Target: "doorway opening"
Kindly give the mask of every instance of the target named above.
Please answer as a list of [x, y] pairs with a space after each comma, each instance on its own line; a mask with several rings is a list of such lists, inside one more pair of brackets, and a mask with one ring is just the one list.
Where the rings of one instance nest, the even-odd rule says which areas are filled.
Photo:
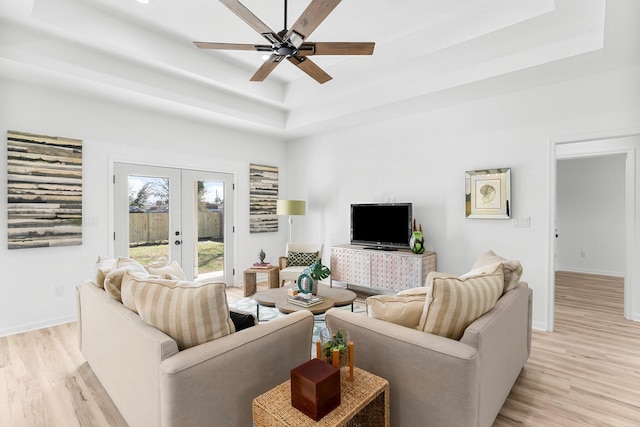
[[591, 158], [598, 156], [619, 155], [624, 156], [624, 252], [624, 317], [631, 320], [640, 321], [640, 309], [634, 298], [640, 294], [640, 283], [638, 279], [636, 261], [638, 252], [636, 247], [638, 223], [635, 213], [637, 201], [636, 182], [636, 172], [637, 166], [636, 151], [640, 146], [640, 132], [633, 132], [620, 135], [601, 135], [588, 138], [580, 138], [565, 140], [551, 140], [551, 159], [550, 200], [551, 212], [549, 250], [549, 282], [547, 322], [549, 331], [554, 329], [555, 292], [556, 251], [556, 230], [558, 215], [557, 208], [558, 204], [557, 199], [557, 160], [568, 159]]

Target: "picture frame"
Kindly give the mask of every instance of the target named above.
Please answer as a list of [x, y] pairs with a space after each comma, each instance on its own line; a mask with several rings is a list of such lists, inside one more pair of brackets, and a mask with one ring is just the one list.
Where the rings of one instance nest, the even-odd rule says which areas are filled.
[[510, 181], [511, 177], [511, 168], [498, 168], [496, 169], [488, 169], [465, 171], [465, 212], [466, 218], [497, 219], [511, 219], [511, 185]]

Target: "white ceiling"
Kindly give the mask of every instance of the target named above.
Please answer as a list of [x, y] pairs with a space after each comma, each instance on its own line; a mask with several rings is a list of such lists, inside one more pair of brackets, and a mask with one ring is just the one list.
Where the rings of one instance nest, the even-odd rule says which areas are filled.
[[[351, 126], [484, 96], [584, 74], [586, 66], [594, 73], [625, 62], [638, 63], [640, 1], [632, 0], [608, 0], [592, 0], [343, 0], [307, 40], [312, 41], [375, 41], [376, 47], [373, 56], [333, 57], [312, 57], [334, 79], [322, 86], [285, 61], [262, 83], [248, 81], [263, 60], [259, 52], [202, 51], [192, 44], [193, 40], [240, 43], [264, 43], [264, 39], [217, 0], [153, 0], [146, 6], [134, 0], [3, 0], [0, 13], [0, 76], [79, 91], [209, 121], [293, 139], [318, 131]], [[283, 28], [284, 0], [241, 0], [243, 4], [276, 32]], [[288, 22], [291, 26], [311, 0], [289, 0]]]

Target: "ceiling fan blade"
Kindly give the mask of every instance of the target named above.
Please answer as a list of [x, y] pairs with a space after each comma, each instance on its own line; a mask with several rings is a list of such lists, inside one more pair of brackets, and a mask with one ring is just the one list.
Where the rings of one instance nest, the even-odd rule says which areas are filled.
[[260, 51], [266, 51], [271, 52], [272, 50], [271, 46], [267, 45], [242, 44], [232, 43], [201, 42], [200, 42], [196, 41], [194, 43], [198, 48], [203, 49], [228, 50], [237, 50]]
[[282, 41], [281, 37], [277, 35], [274, 31], [256, 16], [247, 8], [237, 0], [219, 0], [223, 4], [256, 31], [269, 39], [268, 35], [273, 37], [277, 41]]
[[286, 34], [285, 40], [289, 38], [294, 32], [300, 35], [303, 40], [307, 38], [341, 1], [342, 0], [313, 0]]
[[266, 78], [276, 67], [285, 57], [280, 55], [272, 54], [262, 65], [251, 78], [250, 81], [264, 81]]
[[329, 75], [316, 64], [306, 57], [289, 56], [287, 59], [319, 83], [322, 84], [332, 79], [333, 78]]
[[299, 54], [304, 56], [317, 55], [372, 55], [375, 44], [374, 42], [318, 42], [316, 43], [303, 43], [299, 49]]

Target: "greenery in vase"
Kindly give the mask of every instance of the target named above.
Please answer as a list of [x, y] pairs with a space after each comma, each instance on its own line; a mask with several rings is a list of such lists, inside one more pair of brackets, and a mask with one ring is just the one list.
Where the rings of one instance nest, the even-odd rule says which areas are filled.
[[314, 261], [311, 265], [304, 270], [304, 273], [309, 274], [310, 277], [315, 280], [321, 280], [329, 277], [331, 273], [330, 269], [322, 264], [321, 260], [317, 259], [319, 260]]
[[338, 329], [331, 339], [324, 343], [323, 352], [325, 359], [328, 363], [331, 363], [333, 356], [333, 351], [337, 349], [340, 355], [340, 366], [344, 365], [344, 356], [348, 347], [348, 338], [342, 330]]

